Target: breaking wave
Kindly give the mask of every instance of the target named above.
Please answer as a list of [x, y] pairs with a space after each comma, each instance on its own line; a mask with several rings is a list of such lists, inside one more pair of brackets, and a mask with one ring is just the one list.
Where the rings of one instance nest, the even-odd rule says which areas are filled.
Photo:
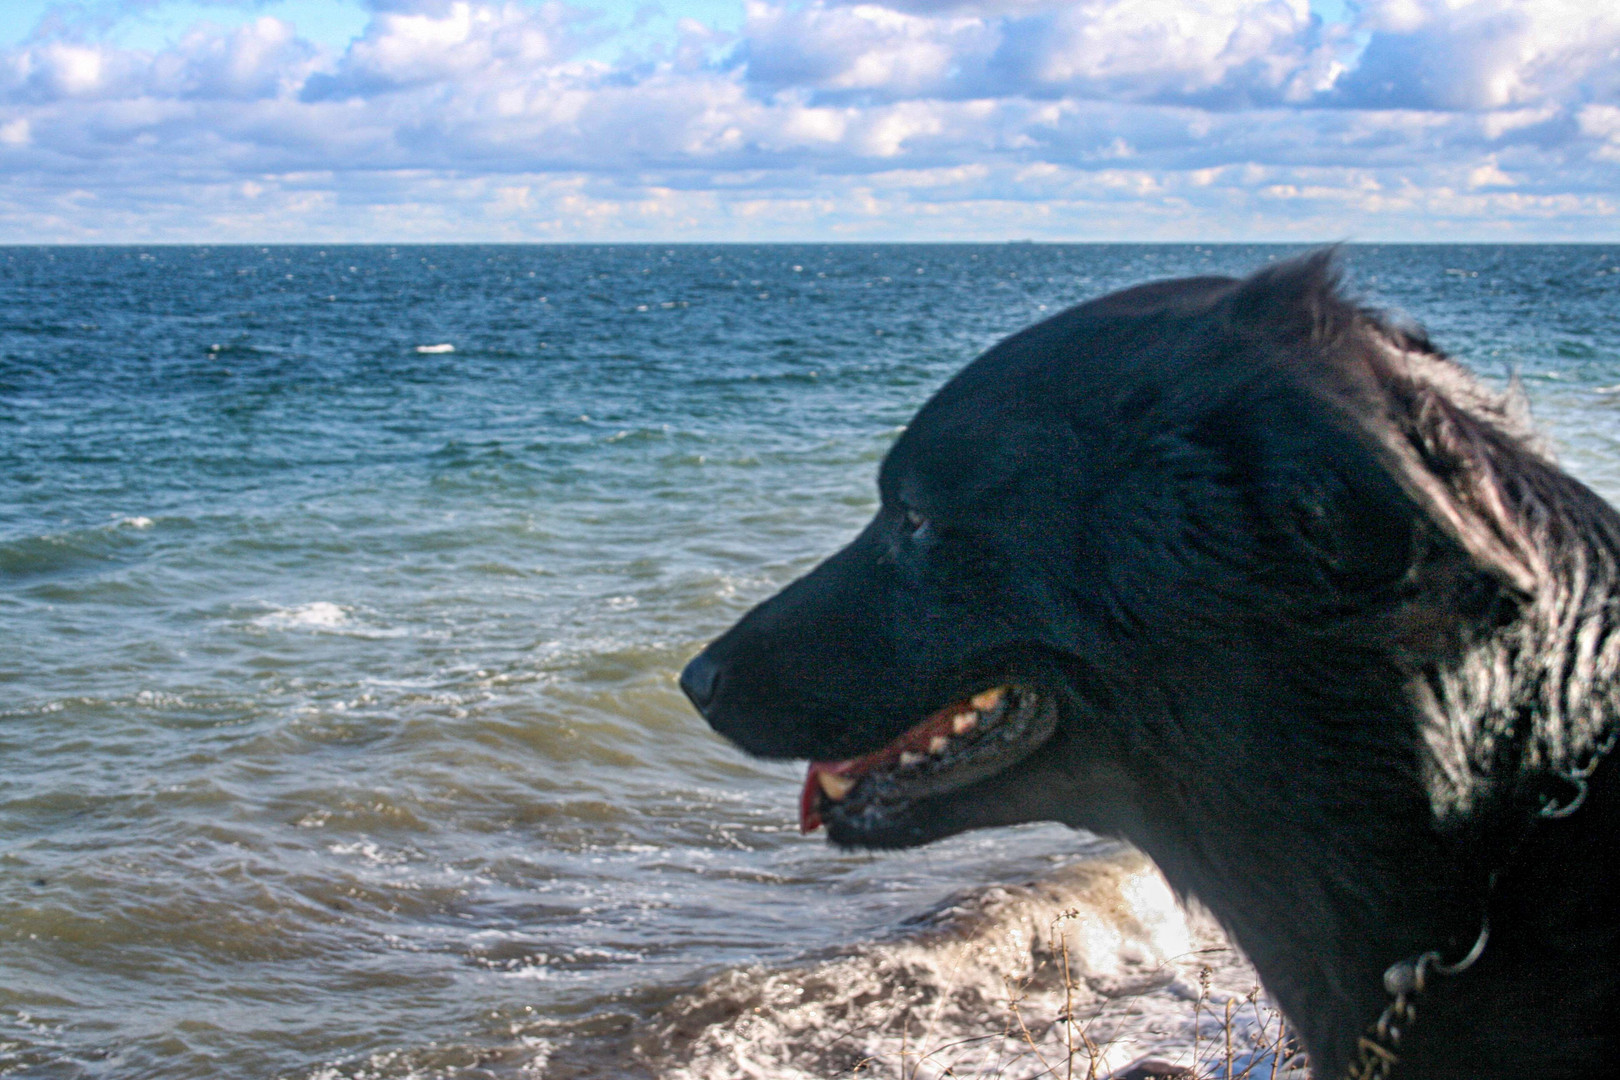
[[564, 1043], [549, 1060], [561, 1075], [608, 1076], [622, 1069], [670, 1080], [813, 1080], [844, 1076], [921, 1080], [1038, 1075], [1108, 1077], [1146, 1059], [1197, 1069], [1200, 1075], [1246, 1076], [1261, 1080], [1304, 1080], [1303, 1062], [1287, 1059], [1280, 1016], [1262, 994], [1255, 974], [1207, 916], [1185, 910], [1144, 855], [1128, 852], [1071, 865], [1037, 881], [968, 890], [901, 924], [887, 937], [814, 955], [785, 966], [749, 966], [727, 970], [675, 995], [634, 1027], [639, 1032], [614, 1049], [588, 1040]]

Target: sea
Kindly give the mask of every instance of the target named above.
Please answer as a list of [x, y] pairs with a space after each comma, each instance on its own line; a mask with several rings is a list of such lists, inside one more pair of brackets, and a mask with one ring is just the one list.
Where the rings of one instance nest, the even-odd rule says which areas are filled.
[[[795, 828], [800, 765], [752, 761], [709, 731], [676, 687], [681, 665], [744, 612], [851, 539], [874, 509], [876, 465], [915, 409], [952, 373], [1004, 336], [1086, 298], [1157, 277], [1254, 271], [1302, 246], [995, 245], [0, 247], [0, 1077], [246, 1080], [352, 1078], [933, 1076], [947, 1067], [923, 1044], [1000, 1045], [1003, 1059], [950, 1075], [1037, 1076], [1036, 1058], [1004, 1055], [1071, 1032], [1060, 1015], [1035, 1032], [1017, 996], [1040, 988], [1026, 968], [1044, 923], [1090, 927], [1087, 992], [1100, 1002], [1130, 997], [1107, 982], [1191, 948], [1195, 967], [1159, 981], [1194, 1017], [1261, 1000], [1208, 989], [1214, 947], [1176, 921], [1163, 886], [1116, 844], [1049, 824], [964, 835], [910, 853], [846, 854]], [[1520, 380], [1567, 468], [1612, 499], [1620, 496], [1620, 246], [1349, 246], [1340, 253], [1352, 291], [1415, 322], [1495, 385]]]

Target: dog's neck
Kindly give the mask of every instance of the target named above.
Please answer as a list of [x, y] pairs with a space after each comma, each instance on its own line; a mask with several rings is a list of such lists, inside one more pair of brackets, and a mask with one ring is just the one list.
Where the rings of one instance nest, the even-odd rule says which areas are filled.
[[[1491, 877], [1511, 860], [1521, 864], [1538, 784], [1588, 763], [1620, 720], [1620, 622], [1609, 614], [1620, 593], [1620, 516], [1587, 488], [1544, 463], [1528, 462], [1499, 491], [1504, 519], [1513, 523], [1535, 579], [1527, 595], [1478, 619], [1484, 632], [1459, 638], [1456, 651], [1416, 664], [1310, 641], [1290, 645], [1255, 639], [1172, 686], [1159, 686], [1163, 716], [1198, 715], [1233, 726], [1211, 746], [1188, 745], [1188, 727], [1172, 723], [1158, 746], [1148, 731], [1141, 746], [1121, 748], [1139, 816], [1122, 831], [1157, 860], [1174, 887], [1203, 901], [1229, 928], [1307, 1044], [1323, 1080], [1342, 1076], [1360, 1034], [1388, 1003], [1381, 976], [1389, 965], [1437, 949], [1450, 960], [1462, 956], [1479, 933]], [[1512, 927], [1498, 935], [1488, 964], [1439, 990], [1453, 1001], [1425, 1009], [1431, 1026], [1450, 1009], [1461, 1040], [1494, 1020], [1465, 1010], [1553, 994], [1534, 958], [1502, 963]], [[1529, 852], [1531, 878], [1517, 892], [1558, 907], [1570, 873], [1544, 852]], [[1337, 680], [1289, 673], [1321, 654], [1342, 665]], [[1226, 701], [1272, 702], [1270, 715], [1222, 716]], [[1360, 701], [1312, 699], [1335, 686], [1362, 687]], [[1240, 669], [1246, 653], [1266, 654], [1246, 676]]]
[[[1376, 782], [1380, 776], [1416, 774], [1415, 763], [1374, 760], [1358, 742], [1347, 759], [1359, 763], [1342, 773], [1310, 775], [1280, 752], [1268, 760], [1226, 761], [1217, 788], [1191, 792], [1167, 772], [1142, 793], [1142, 825], [1130, 838], [1154, 858], [1177, 891], [1198, 899], [1223, 923], [1256, 966], [1267, 989], [1302, 1036], [1322, 1080], [1341, 1076], [1360, 1032], [1386, 1005], [1381, 976], [1389, 964], [1437, 948], [1459, 956], [1479, 928], [1479, 872], [1465, 851], [1433, 827], [1428, 798], [1412, 784], [1406, 790]], [[1268, 800], [1278, 791], [1289, 791], [1292, 813], [1277, 816]]]
[[[1389, 965], [1436, 949], [1449, 961], [1463, 956], [1480, 932], [1493, 873], [1516, 856], [1535, 810], [1525, 802], [1526, 782], [1578, 763], [1614, 722], [1615, 684], [1601, 656], [1620, 647], [1615, 632], [1585, 643], [1586, 659], [1565, 659], [1556, 642], [1573, 649], [1579, 614], [1566, 602], [1550, 602], [1472, 648], [1453, 665], [1405, 677], [1382, 701], [1337, 704], [1329, 709], [1230, 718], [1259, 729], [1224, 745], [1219, 762], [1178, 760], [1179, 736], [1158, 753], [1143, 745], [1130, 771], [1137, 811], [1120, 831], [1154, 857], [1174, 887], [1209, 907], [1255, 964], [1267, 988], [1303, 1037], [1320, 1080], [1342, 1077], [1365, 1027], [1389, 1004], [1382, 977]], [[1489, 980], [1535, 979], [1536, 972], [1510, 971], [1443, 985], [1450, 1012], [1513, 994]], [[1543, 670], [1552, 663], [1575, 669], [1576, 687], [1551, 706]], [[1289, 813], [1276, 814], [1276, 792], [1288, 792]], [[1168, 711], [1206, 710], [1204, 703], [1181, 702]], [[1234, 755], [1233, 747], [1267, 747], [1270, 752]], [[1550, 590], [1555, 599], [1572, 593], [1562, 585]], [[1188, 777], [1210, 777], [1212, 782], [1191, 786]], [[1511, 668], [1518, 677], [1496, 683]], [[1314, 760], [1293, 751], [1308, 746]]]

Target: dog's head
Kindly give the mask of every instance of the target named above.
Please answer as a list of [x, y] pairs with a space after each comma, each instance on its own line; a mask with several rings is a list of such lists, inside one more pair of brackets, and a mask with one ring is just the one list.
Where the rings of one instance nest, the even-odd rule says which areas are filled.
[[1145, 285], [1074, 308], [1002, 342], [962, 371], [925, 404], [881, 465], [879, 512], [847, 547], [752, 611], [687, 666], [681, 685], [716, 730], [756, 756], [810, 759], [800, 818], [807, 831], [824, 822], [837, 844], [902, 847], [980, 826], [1049, 819], [1127, 835], [1189, 760], [1243, 777], [1245, 763], [1281, 752], [1302, 709], [1367, 710], [1411, 669], [1525, 591], [1536, 571], [1486, 498], [1458, 496], [1458, 483], [1486, 477], [1497, 442], [1517, 453], [1503, 408], [1425, 344], [1339, 297], [1330, 258], [1323, 254], [1242, 280], [1202, 278]]

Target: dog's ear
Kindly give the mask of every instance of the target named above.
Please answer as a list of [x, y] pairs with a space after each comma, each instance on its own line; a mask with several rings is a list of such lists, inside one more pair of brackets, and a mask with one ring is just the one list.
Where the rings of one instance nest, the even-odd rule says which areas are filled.
[[1299, 375], [1321, 395], [1336, 400], [1340, 412], [1371, 439], [1385, 468], [1438, 532], [1461, 548], [1477, 567], [1521, 598], [1533, 595], [1546, 569], [1525, 520], [1524, 461], [1542, 462], [1550, 456], [1530, 426], [1521, 394], [1495, 395], [1461, 367], [1437, 352], [1417, 328], [1395, 326], [1344, 296], [1334, 247], [1265, 269], [1244, 282], [1228, 301], [1232, 321], [1265, 339], [1274, 364], [1287, 368], [1309, 357]]
[[1357, 308], [1343, 300], [1337, 247], [1329, 247], [1263, 269], [1242, 282], [1225, 303], [1231, 320], [1236, 325], [1250, 327], [1268, 342], [1295, 353], [1300, 346], [1319, 346], [1342, 335], [1352, 325]]
[[1495, 398], [1450, 360], [1419, 348], [1401, 348], [1402, 342], [1379, 342], [1380, 352], [1371, 369], [1380, 386], [1384, 410], [1365, 419], [1389, 471], [1436, 528], [1468, 554], [1474, 563], [1523, 600], [1536, 593], [1547, 572], [1541, 546], [1531, 532], [1536, 498], [1528, 485], [1545, 464], [1540, 447], [1509, 426], [1514, 408], [1509, 398]]

